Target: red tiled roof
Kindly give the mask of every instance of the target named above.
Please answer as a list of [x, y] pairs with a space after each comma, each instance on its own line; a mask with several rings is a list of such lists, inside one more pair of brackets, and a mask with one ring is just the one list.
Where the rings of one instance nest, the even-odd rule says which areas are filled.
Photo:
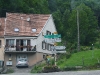
[[[39, 34], [46, 23], [49, 17], [50, 17], [49, 13], [48, 15], [40, 14], [27, 14], [13, 13], [7, 13], [6, 18], [7, 18], [6, 23], [6, 28], [5, 35], [14, 36], [37, 36]], [[15, 32], [14, 29], [17, 28], [19, 29], [19, 32]], [[36, 30], [36, 32], [32, 32], [32, 28], [35, 28]], [[28, 18], [30, 18], [30, 21], [27, 21]]]
[[0, 37], [3, 37], [4, 36], [4, 32], [5, 22], [5, 18], [0, 18]]

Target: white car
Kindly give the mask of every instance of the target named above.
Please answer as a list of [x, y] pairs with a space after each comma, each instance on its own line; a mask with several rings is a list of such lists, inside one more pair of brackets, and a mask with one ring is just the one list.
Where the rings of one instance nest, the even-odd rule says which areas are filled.
[[16, 67], [28, 67], [29, 65], [28, 66], [28, 61], [25, 59], [22, 59], [18, 60], [18, 61], [16, 65]]

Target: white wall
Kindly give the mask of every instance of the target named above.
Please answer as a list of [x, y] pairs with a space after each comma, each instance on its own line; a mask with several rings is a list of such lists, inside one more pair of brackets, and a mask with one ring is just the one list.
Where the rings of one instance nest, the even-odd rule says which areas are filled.
[[36, 43], [37, 39], [31, 39], [31, 46], [33, 46], [37, 45], [37, 41]]
[[0, 38], [1, 42], [0, 53], [0, 60], [3, 60], [4, 62], [4, 46], [5, 48], [4, 44], [5, 46], [4, 42], [4, 38]]
[[37, 51], [40, 52], [51, 54], [53, 54], [53, 52], [48, 50], [43, 50], [42, 47], [42, 41], [44, 40], [44, 36], [41, 34], [44, 33], [45, 35], [47, 30], [51, 32], [52, 33], [57, 32], [54, 24], [52, 16], [50, 16], [49, 20], [48, 20], [46, 25], [45, 26], [43, 30], [39, 36], [37, 40]]

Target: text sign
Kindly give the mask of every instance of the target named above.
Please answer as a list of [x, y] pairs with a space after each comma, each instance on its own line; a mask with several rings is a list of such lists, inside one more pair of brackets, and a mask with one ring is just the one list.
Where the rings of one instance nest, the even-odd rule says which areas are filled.
[[66, 48], [65, 46], [55, 46], [55, 49], [58, 50], [62, 50]]
[[48, 43], [50, 43], [61, 42], [61, 38], [54, 38], [56, 39], [49, 38], [45, 38], [45, 42]]
[[66, 51], [56, 51], [56, 53], [66, 53]]
[[61, 50], [57, 50], [53, 48], [52, 54], [53, 53], [66, 53], [66, 50], [65, 49]]
[[45, 38], [61, 38], [61, 37], [60, 33], [59, 35], [57, 34], [55, 35], [44, 35]]

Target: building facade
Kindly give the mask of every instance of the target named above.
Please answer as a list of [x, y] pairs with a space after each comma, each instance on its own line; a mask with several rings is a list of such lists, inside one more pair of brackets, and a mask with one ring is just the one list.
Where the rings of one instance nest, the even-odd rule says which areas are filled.
[[4, 61], [4, 48], [5, 44], [4, 39], [4, 28], [5, 22], [5, 18], [0, 18], [0, 61]]
[[5, 66], [8, 66], [15, 67], [18, 60], [23, 59], [27, 59], [29, 63], [29, 66], [31, 66], [37, 63], [38, 62], [43, 60], [43, 56], [47, 54], [53, 54], [52, 49], [53, 44], [46, 43], [44, 40], [45, 40], [44, 35], [49, 35], [47, 34], [51, 35], [55, 32], [57, 32], [56, 29], [56, 28], [53, 21], [52, 15], [48, 14], [47, 15], [41, 14], [28, 14], [12, 13], [8, 13], [6, 14], [5, 25], [4, 37], [5, 45], [5, 51], [4, 49], [5, 54], [4, 56]]

